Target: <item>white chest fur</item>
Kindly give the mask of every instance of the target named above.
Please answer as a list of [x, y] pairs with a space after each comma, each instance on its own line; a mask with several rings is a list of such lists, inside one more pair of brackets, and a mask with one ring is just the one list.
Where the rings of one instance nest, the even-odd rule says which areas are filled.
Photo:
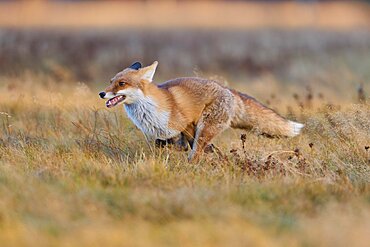
[[157, 104], [152, 98], [148, 97], [143, 97], [134, 103], [125, 105], [125, 109], [128, 116], [139, 129], [147, 136], [152, 138], [165, 139], [171, 138], [179, 134], [180, 132], [176, 130], [170, 129], [168, 126], [170, 114], [169, 112], [162, 111], [158, 110]]

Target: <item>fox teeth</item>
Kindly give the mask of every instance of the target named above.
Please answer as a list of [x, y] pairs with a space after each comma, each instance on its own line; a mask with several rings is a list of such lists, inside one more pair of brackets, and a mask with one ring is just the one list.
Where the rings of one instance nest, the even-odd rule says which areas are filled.
[[117, 96], [108, 100], [106, 103], [106, 106], [109, 107], [115, 106], [115, 105], [123, 99], [124, 99], [124, 96], [120, 95], [121, 96]]

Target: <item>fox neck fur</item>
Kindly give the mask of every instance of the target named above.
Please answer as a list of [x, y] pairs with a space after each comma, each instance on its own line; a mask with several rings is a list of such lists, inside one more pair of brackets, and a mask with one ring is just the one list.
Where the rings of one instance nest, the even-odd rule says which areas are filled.
[[158, 103], [153, 97], [142, 95], [134, 103], [130, 104], [125, 104], [124, 107], [126, 111], [128, 116], [131, 120], [147, 137], [161, 139], [165, 140], [176, 136], [181, 133], [177, 130], [169, 128], [170, 112], [159, 108]]

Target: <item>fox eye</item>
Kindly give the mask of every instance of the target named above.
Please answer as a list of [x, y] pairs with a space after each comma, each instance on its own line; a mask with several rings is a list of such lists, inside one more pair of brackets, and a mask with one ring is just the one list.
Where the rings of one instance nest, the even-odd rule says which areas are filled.
[[119, 86], [124, 86], [125, 84], [125, 82], [119, 82]]

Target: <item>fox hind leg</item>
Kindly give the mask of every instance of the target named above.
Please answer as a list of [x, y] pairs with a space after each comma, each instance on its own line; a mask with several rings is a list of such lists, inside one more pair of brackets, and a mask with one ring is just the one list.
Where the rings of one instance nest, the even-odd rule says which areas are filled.
[[219, 134], [228, 127], [228, 123], [222, 123], [224, 124], [211, 125], [207, 124], [201, 125], [197, 128], [196, 135], [194, 141], [193, 147], [190, 153], [188, 158], [189, 162], [196, 162], [199, 158], [202, 153], [212, 140], [213, 138]]
[[212, 140], [215, 137], [226, 129], [230, 126], [231, 118], [234, 111], [232, 98], [226, 97], [220, 97], [220, 98], [205, 108], [199, 121], [196, 126], [194, 142], [190, 153], [188, 158], [189, 162], [197, 161], [202, 153]]

